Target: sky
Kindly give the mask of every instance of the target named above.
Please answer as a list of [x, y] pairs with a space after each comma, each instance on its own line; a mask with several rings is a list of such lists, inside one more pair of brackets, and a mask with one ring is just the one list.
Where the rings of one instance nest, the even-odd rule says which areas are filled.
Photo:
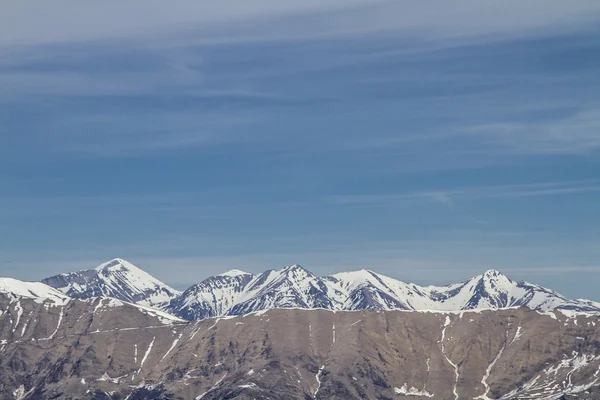
[[90, 268], [115, 257], [125, 258], [176, 288], [183, 288], [216, 273], [234, 268], [255, 272], [297, 263], [319, 275], [365, 268], [411, 283], [442, 284], [460, 281], [494, 268], [513, 278], [541, 284], [574, 298], [600, 299], [600, 77], [600, 1], [452, 1], [270, 0], [186, 1], [20, 2], [0, 1], [0, 275], [33, 281], [58, 273]]

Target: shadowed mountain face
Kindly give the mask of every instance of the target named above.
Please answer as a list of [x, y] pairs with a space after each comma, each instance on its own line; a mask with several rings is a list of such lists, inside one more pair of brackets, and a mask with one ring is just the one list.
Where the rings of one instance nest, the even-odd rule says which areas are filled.
[[267, 310], [244, 316], [216, 318], [195, 322], [186, 322], [157, 311], [105, 298], [89, 300], [43, 300], [10, 294], [0, 294], [0, 399], [185, 399], [392, 399], [405, 397], [419, 399], [547, 399], [570, 398], [600, 399], [600, 318], [596, 316], [538, 312], [523, 308], [492, 311], [469, 311], [457, 313], [390, 311]]
[[176, 310], [176, 314], [185, 319], [190, 320], [200, 320], [214, 316], [225, 315], [232, 308], [246, 286], [253, 279], [253, 275], [239, 271], [231, 271], [227, 273], [209, 278], [198, 284], [192, 286], [174, 299], [167, 308], [171, 312]]

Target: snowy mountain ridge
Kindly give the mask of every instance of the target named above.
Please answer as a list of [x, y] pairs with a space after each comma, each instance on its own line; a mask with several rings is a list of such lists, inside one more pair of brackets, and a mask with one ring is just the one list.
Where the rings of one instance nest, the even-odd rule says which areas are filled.
[[[0, 299], [4, 297], [9, 299], [9, 307], [4, 310], [0, 310], [0, 316], [8, 312], [13, 312], [18, 316], [14, 320], [13, 330], [17, 328], [22, 314], [22, 300], [33, 300], [34, 303], [45, 304], [47, 310], [52, 307], [59, 307], [61, 308], [71, 306], [75, 299], [66, 295], [60, 291], [49, 286], [41, 282], [32, 282], [22, 281], [11, 278], [0, 278]], [[133, 303], [126, 302], [112, 297], [99, 296], [86, 299], [81, 298], [76, 301], [89, 304], [94, 307], [92, 313], [94, 318], [115, 308], [128, 306], [137, 309], [142, 313], [155, 318], [163, 324], [167, 325], [186, 322], [175, 316], [157, 309]]]
[[443, 286], [422, 286], [404, 282], [367, 270], [338, 273], [323, 277], [318, 277], [299, 265], [291, 265], [279, 270], [269, 270], [256, 275], [238, 270], [233, 270], [210, 277], [182, 292], [178, 292], [125, 260], [114, 259], [93, 269], [58, 275], [45, 279], [40, 283], [27, 283], [5, 278], [0, 280], [0, 292], [21, 296], [59, 301], [70, 298], [85, 299], [99, 297], [111, 297], [127, 302], [161, 310], [186, 320], [200, 320], [212, 317], [240, 315], [276, 308], [327, 309], [332, 310], [391, 310], [430, 311], [457, 311], [483, 309], [497, 309], [523, 306], [543, 312], [556, 310], [574, 313], [600, 313], [600, 303], [582, 299], [572, 300], [541, 286], [521, 281], [517, 282], [497, 271], [491, 270], [460, 283]]
[[100, 265], [93, 269], [56, 275], [42, 280], [42, 282], [56, 289], [73, 298], [111, 297], [128, 302], [150, 307], [162, 308], [180, 293], [129, 262], [120, 258], [116, 258]]
[[53, 303], [64, 304], [70, 300], [70, 297], [55, 289], [47, 285], [40, 282], [26, 282], [11, 278], [0, 278], [0, 293], [12, 298], [25, 298], [32, 299], [37, 302], [43, 302], [47, 300]]
[[235, 278], [222, 276], [212, 277], [188, 289], [170, 303], [166, 311], [185, 319], [199, 319], [227, 315], [241, 315], [273, 308], [302, 308], [306, 309], [321, 308], [333, 310], [390, 310], [395, 309], [421, 311], [455, 311], [479, 309], [495, 309], [524, 306], [544, 312], [555, 310], [575, 312], [600, 313], [600, 303], [584, 300], [571, 300], [553, 291], [534, 284], [514, 281], [497, 271], [491, 270], [461, 283], [444, 286], [422, 286], [407, 283], [367, 270], [339, 273], [320, 278], [298, 265], [292, 265], [279, 270], [270, 270], [255, 276], [247, 274]]

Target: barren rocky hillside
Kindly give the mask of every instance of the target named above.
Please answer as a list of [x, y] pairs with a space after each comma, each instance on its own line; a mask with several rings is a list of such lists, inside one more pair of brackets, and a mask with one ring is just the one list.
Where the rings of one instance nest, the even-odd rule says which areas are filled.
[[186, 322], [161, 313], [112, 299], [70, 300], [64, 304], [0, 295], [0, 399], [186, 399], [390, 399], [403, 398], [426, 399], [547, 399], [570, 398], [600, 399], [600, 319], [596, 316], [567, 316], [559, 312], [545, 314], [524, 308], [490, 311], [467, 311], [459, 313], [388, 311], [268, 310], [245, 316], [218, 318], [195, 322]]

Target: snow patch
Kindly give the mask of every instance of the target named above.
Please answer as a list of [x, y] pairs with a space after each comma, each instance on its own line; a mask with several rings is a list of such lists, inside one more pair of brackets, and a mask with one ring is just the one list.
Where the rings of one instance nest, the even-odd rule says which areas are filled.
[[248, 383], [250, 384], [239, 385], [240, 388], [253, 388], [257, 386], [255, 383]]
[[428, 398], [434, 397], [434, 394], [432, 394], [424, 390], [420, 390], [414, 387], [409, 388], [407, 384], [405, 383], [401, 388], [394, 387], [394, 390], [395, 394], [403, 395], [405, 396], [409, 396], [430, 397]]
[[442, 354], [449, 364], [453, 367], [455, 376], [453, 387], [453, 393], [455, 397], [455, 400], [458, 400], [459, 398], [457, 391], [457, 387], [459, 378], [458, 366], [450, 360], [450, 358], [446, 355], [444, 343], [446, 331], [447, 327], [450, 325], [451, 321], [450, 317], [446, 316], [442, 331], [441, 339], [440, 344], [441, 342], [441, 350]]
[[316, 397], [320, 389], [321, 385], [321, 379], [320, 379], [325, 366], [323, 366], [325, 365], [321, 366], [318, 372], [315, 377], [316, 378], [317, 386], [317, 387], [313, 395], [313, 397]]
[[204, 396], [217, 388], [221, 383], [227, 375], [227, 373], [225, 373], [209, 390], [200, 395], [195, 398], [195, 400], [201, 400]]
[[137, 374], [139, 374], [147, 358], [151, 351], [156, 338], [155, 336], [154, 336], [148, 348], [141, 361], [140, 366], [137, 372]]

